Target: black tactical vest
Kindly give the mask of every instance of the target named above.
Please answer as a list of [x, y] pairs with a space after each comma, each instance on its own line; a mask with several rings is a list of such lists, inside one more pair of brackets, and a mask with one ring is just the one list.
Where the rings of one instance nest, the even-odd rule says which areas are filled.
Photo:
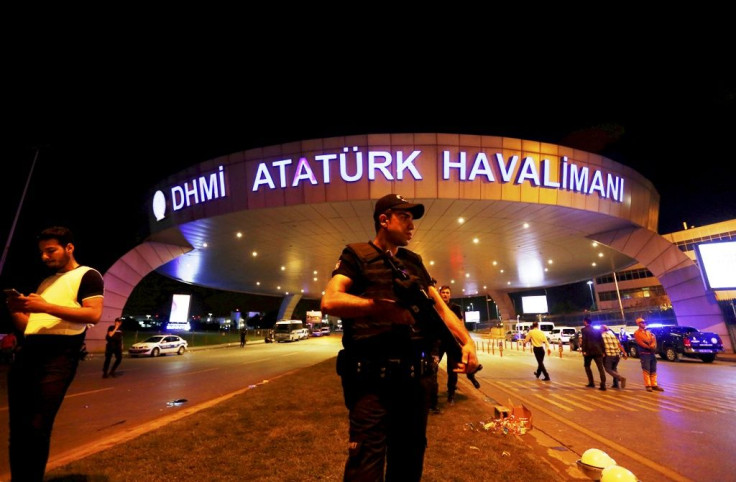
[[[390, 318], [359, 317], [344, 321], [343, 345], [352, 351], [371, 357], [415, 356], [417, 350], [424, 342], [422, 335], [409, 325], [394, 324]], [[362, 274], [361, 279], [354, 280], [349, 293], [365, 298], [397, 299], [393, 286], [393, 272], [380, 251], [371, 243], [351, 243], [346, 248], [354, 254]], [[411, 271], [423, 270], [421, 258], [417, 254], [402, 248], [397, 252], [397, 258], [403, 266]]]

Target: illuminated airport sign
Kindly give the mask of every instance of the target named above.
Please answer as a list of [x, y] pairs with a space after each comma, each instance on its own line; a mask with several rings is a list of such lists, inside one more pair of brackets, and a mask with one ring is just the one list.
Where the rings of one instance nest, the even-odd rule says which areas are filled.
[[536, 156], [503, 155], [499, 152], [452, 150], [439, 150], [437, 156], [423, 156], [422, 150], [370, 150], [364, 151], [356, 147], [343, 147], [340, 152], [319, 153], [310, 157], [297, 156], [267, 161], [256, 161], [252, 179], [228, 179], [225, 166], [218, 166], [216, 171], [193, 178], [156, 192], [153, 199], [153, 212], [158, 222], [165, 217], [167, 210], [174, 212], [196, 205], [227, 197], [229, 189], [245, 186], [253, 193], [276, 190], [295, 189], [304, 186], [327, 185], [334, 181], [352, 183], [364, 180], [372, 181], [383, 179], [388, 181], [423, 180], [423, 170], [432, 171], [440, 181], [457, 181], [463, 183], [494, 183], [519, 185], [526, 184], [535, 187], [560, 190], [589, 195], [619, 203], [624, 202], [624, 178], [591, 166], [577, 164], [565, 156], [553, 160]]

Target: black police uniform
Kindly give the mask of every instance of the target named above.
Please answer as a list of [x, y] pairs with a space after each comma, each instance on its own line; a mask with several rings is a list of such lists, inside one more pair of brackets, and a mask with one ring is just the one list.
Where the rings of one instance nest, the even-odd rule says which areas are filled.
[[[406, 482], [421, 480], [426, 442], [426, 429], [429, 406], [429, 385], [424, 381], [433, 375], [431, 357], [432, 340], [415, 325], [395, 324], [390, 319], [366, 317], [343, 319], [343, 348], [338, 356], [337, 370], [342, 380], [345, 403], [349, 411], [349, 454], [343, 479], [351, 481], [380, 481], [384, 480]], [[332, 275], [341, 274], [352, 279], [350, 294], [373, 299], [396, 299], [393, 289], [393, 274], [380, 251], [373, 243], [354, 243], [345, 248]], [[427, 289], [432, 283], [420, 256], [404, 248], [399, 248], [394, 259], [401, 269], [417, 277], [421, 287]]]

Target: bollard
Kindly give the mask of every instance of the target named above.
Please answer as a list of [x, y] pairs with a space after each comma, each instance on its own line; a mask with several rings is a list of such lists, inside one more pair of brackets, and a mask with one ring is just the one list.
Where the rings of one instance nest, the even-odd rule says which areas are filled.
[[562, 343], [559, 343], [559, 349], [558, 347], [559, 353], [559, 357], [562, 358], [563, 354], [563, 352], [564, 348]]
[[504, 344], [502, 340], [500, 343], [499, 341], [499, 352], [501, 358], [503, 356], [503, 352]]
[[495, 343], [492, 341], [489, 342], [491, 351], [489, 352], [493, 355], [495, 355]]

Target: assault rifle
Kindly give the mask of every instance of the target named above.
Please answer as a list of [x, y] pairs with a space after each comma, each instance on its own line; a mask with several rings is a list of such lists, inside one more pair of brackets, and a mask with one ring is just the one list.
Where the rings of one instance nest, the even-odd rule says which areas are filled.
[[[462, 347], [444, 322], [434, 306], [435, 302], [418, 282], [417, 278], [400, 269], [389, 256], [383, 256], [394, 273], [393, 286], [399, 304], [410, 311], [419, 327], [427, 331], [429, 335], [441, 340], [446, 349], [449, 359], [462, 360]], [[466, 375], [476, 389], [480, 388], [480, 383], [476, 380], [475, 374], [483, 368], [479, 363], [475, 371]]]

